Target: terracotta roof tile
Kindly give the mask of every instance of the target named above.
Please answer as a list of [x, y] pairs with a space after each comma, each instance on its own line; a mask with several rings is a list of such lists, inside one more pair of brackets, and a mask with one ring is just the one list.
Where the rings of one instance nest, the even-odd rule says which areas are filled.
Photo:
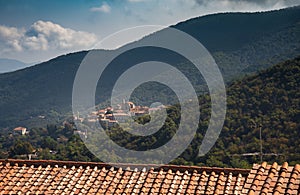
[[289, 166], [286, 161], [281, 167], [276, 162], [271, 165], [267, 165], [267, 163], [263, 163], [262, 165], [255, 164], [250, 172], [249, 176], [248, 176], [243, 188], [243, 194], [260, 194], [264, 195], [271, 194], [299, 194], [300, 188], [300, 179], [299, 166], [298, 164], [294, 166]]
[[252, 170], [211, 167], [182, 166], [166, 165], [146, 165], [124, 164], [109, 165], [104, 163], [55, 161], [0, 160], [0, 194], [30, 194], [34, 193], [45, 194], [146, 194], [259, 194], [295, 194], [299, 193], [300, 173], [300, 165], [290, 166], [285, 162], [281, 167], [276, 163], [268, 166], [266, 162], [259, 165], [255, 164]]

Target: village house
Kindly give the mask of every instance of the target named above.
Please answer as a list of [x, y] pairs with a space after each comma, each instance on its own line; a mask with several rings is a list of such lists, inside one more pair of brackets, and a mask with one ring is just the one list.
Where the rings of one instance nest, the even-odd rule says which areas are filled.
[[19, 126], [21, 127], [17, 127], [13, 129], [14, 133], [14, 134], [18, 134], [25, 135], [27, 132], [27, 128], [23, 127]]
[[162, 109], [166, 107], [162, 106], [153, 108], [150, 108], [146, 106], [137, 106], [132, 102], [125, 102], [123, 99], [123, 103], [116, 106], [116, 109], [109, 107], [95, 111], [93, 111], [85, 118], [80, 118], [79, 113], [75, 116], [74, 117], [74, 121], [84, 122], [85, 124], [93, 126], [94, 125], [99, 121], [103, 128], [107, 129], [108, 128], [116, 126], [119, 123], [126, 123], [130, 117], [134, 117], [132, 116], [138, 117], [143, 116], [150, 113], [150, 112], [153, 113]]

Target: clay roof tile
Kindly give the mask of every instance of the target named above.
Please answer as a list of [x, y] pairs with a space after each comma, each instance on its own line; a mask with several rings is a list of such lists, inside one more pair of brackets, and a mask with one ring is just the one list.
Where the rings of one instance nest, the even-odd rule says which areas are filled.
[[[117, 164], [117, 166], [110, 165], [103, 163], [83, 162], [61, 161], [48, 161], [40, 160], [36, 161], [12, 160], [0, 160], [0, 192], [11, 192], [15, 194], [22, 192], [22, 194], [38, 192], [42, 194], [50, 193], [81, 194], [152, 194], [238, 194], [254, 194], [258, 193], [263, 194], [295, 194], [299, 193], [299, 187], [300, 165], [290, 166], [286, 163], [279, 167], [277, 163], [269, 165], [265, 162], [260, 165], [255, 164], [251, 170], [213, 167], [182, 166], [164, 165], [160, 166], [156, 165], [151, 165]], [[114, 167], [125, 167], [126, 169]]]

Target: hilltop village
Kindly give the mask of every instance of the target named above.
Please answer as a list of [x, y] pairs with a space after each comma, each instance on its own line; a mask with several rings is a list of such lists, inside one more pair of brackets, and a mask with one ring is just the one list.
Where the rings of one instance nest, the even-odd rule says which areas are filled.
[[122, 104], [118, 104], [115, 108], [111, 107], [106, 107], [106, 108], [91, 112], [87, 117], [88, 118], [81, 118], [78, 113], [78, 116], [74, 116], [74, 120], [85, 123], [91, 125], [95, 124], [98, 120], [102, 126], [102, 127], [107, 128], [112, 127], [118, 124], [119, 123], [125, 123], [128, 119], [130, 117], [138, 117], [153, 113], [165, 107], [165, 106], [152, 107], [144, 106], [137, 106], [132, 102], [126, 102], [123, 100]]

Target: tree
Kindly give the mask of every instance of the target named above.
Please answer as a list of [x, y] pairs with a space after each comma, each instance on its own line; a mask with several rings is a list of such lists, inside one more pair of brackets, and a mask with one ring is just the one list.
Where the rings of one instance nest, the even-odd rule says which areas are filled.
[[10, 149], [10, 156], [19, 155], [25, 154], [29, 154], [33, 152], [34, 148], [33, 147], [29, 142], [25, 141], [26, 142], [17, 141]]

